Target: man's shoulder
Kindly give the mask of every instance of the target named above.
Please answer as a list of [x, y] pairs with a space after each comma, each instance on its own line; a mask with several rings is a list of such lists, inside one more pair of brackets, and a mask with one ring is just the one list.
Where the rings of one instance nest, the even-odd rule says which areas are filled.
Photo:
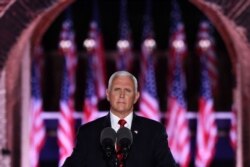
[[136, 116], [136, 120], [141, 123], [145, 125], [146, 126], [162, 127], [163, 127], [162, 123], [159, 122], [149, 118], [144, 117], [137, 115]]
[[102, 126], [105, 120], [106, 118], [107, 120], [107, 116], [103, 116], [87, 123], [82, 124], [80, 127], [80, 129], [90, 129], [88, 130], [99, 128], [97, 127]]

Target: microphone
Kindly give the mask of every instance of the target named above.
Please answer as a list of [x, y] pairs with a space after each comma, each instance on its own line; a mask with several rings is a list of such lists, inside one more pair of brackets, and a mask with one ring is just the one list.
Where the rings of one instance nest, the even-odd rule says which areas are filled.
[[114, 131], [111, 127], [107, 127], [103, 129], [100, 136], [100, 142], [105, 153], [108, 158], [112, 158], [110, 157], [114, 154], [115, 150], [114, 147], [116, 139], [116, 134], [115, 129]]
[[123, 155], [123, 158], [126, 159], [131, 145], [133, 142], [133, 137], [132, 133], [128, 128], [124, 127], [123, 127], [119, 129], [117, 133], [117, 143], [120, 148]]

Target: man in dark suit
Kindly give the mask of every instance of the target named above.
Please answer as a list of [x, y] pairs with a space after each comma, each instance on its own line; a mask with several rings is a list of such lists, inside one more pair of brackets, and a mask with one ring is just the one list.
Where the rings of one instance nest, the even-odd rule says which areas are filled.
[[168, 145], [166, 132], [164, 126], [158, 122], [136, 115], [133, 111], [133, 107], [139, 98], [138, 85], [136, 78], [131, 74], [125, 71], [117, 71], [109, 78], [108, 88], [106, 91], [107, 99], [110, 103], [110, 111], [108, 115], [81, 126], [78, 132], [76, 145], [71, 156], [67, 158], [63, 166], [64, 167], [102, 167], [117, 166], [114, 164], [110, 163], [108, 159], [106, 158], [100, 142], [100, 135], [103, 129], [107, 127], [112, 127], [116, 132], [120, 127], [119, 123], [120, 118], [126, 122], [124, 126], [131, 130], [133, 138], [133, 142], [131, 146], [127, 157], [124, 163], [124, 166], [129, 167], [172, 167], [176, 165]]

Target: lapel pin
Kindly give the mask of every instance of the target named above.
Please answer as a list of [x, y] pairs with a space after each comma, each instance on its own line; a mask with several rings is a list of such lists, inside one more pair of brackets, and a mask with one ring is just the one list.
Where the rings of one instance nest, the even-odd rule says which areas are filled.
[[136, 130], [133, 131], [135, 132], [133, 133], [138, 134], [138, 131]]

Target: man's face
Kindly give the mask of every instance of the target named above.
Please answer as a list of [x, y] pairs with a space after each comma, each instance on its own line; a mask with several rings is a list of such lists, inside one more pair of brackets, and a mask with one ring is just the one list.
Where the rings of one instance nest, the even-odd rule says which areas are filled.
[[126, 115], [133, 111], [133, 105], [135, 104], [139, 97], [139, 93], [137, 92], [135, 92], [135, 87], [132, 78], [131, 78], [128, 76], [119, 76], [115, 77], [109, 89], [106, 91], [107, 99], [110, 102], [111, 110], [113, 113], [119, 116], [124, 115]]

